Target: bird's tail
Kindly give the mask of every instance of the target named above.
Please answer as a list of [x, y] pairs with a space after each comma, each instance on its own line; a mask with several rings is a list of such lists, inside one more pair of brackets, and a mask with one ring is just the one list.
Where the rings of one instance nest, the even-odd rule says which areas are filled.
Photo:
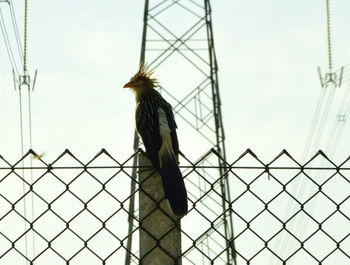
[[160, 164], [160, 174], [162, 178], [162, 182], [165, 196], [168, 200], [173, 213], [179, 216], [185, 215], [188, 212], [187, 194], [185, 186], [178, 164], [177, 160], [172, 149], [171, 149], [165, 144], [163, 150], [160, 150], [159, 154]]

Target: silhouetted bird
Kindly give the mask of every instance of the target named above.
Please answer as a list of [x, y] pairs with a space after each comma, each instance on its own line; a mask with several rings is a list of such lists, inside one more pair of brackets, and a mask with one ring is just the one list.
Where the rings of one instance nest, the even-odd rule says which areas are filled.
[[124, 85], [124, 88], [128, 87], [135, 92], [136, 98], [136, 129], [138, 134], [142, 140], [146, 149], [146, 154], [156, 170], [161, 176], [165, 196], [168, 200], [173, 213], [180, 216], [186, 214], [188, 210], [187, 198], [187, 194], [184, 182], [178, 166], [178, 160], [179, 146], [176, 131], [177, 125], [176, 125], [171, 105], [165, 100], [155, 88], [158, 86], [157, 80], [151, 77], [154, 72], [142, 64], [140, 70], [133, 76], [129, 82]]

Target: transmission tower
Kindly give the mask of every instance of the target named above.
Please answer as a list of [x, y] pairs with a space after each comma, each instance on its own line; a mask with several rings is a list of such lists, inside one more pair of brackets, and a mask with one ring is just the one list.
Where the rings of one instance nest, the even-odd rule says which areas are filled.
[[[1, 32], [12, 68], [14, 88], [18, 92], [19, 104], [20, 138], [21, 154], [23, 158], [25, 153], [32, 148], [32, 115], [31, 94], [34, 90], [37, 73], [37, 71], [35, 71], [34, 79], [32, 81], [28, 70], [28, 58], [27, 54], [28, 46], [28, 0], [24, 0], [24, 9], [23, 46], [21, 43], [13, 2], [12, 0], [1, 0], [0, 2], [7, 3], [4, 9], [8, 14], [7, 18], [11, 18], [11, 30], [7, 31], [5, 20], [2, 12], [2, 8], [0, 5], [0, 26]], [[23, 208], [21, 212], [24, 219], [24, 230], [27, 230], [28, 226], [28, 222], [25, 220], [34, 220], [35, 211], [34, 210], [34, 195], [26, 196], [26, 186], [24, 180], [22, 184], [23, 194]], [[29, 183], [33, 184], [33, 172], [31, 169], [33, 165], [33, 157], [31, 156], [27, 159], [22, 159], [21, 163], [22, 169], [20, 173], [22, 178], [24, 179]], [[24, 247], [25, 257], [35, 256], [35, 233], [29, 232], [24, 235]], [[17, 56], [15, 56], [12, 47], [14, 42], [18, 52]], [[22, 70], [17, 66], [18, 60], [19, 58]], [[25, 264], [29, 264], [28, 259]]]
[[[220, 249], [220, 264], [236, 264], [236, 259], [233, 240], [233, 233], [232, 212], [230, 208], [230, 194], [227, 176], [224, 169], [226, 159], [225, 148], [225, 138], [222, 117], [218, 78], [218, 67], [215, 53], [210, 0], [201, 1], [185, 0], [176, 1], [172, 0], [159, 1], [155, 0], [145, 0], [143, 30], [140, 63], [144, 63], [154, 70], [160, 81], [160, 91], [173, 107], [179, 129], [178, 132], [181, 152], [188, 156], [199, 158], [199, 164], [213, 165], [214, 170], [203, 170], [196, 181], [185, 179], [190, 201], [193, 194], [202, 195], [208, 193], [208, 183], [212, 180], [220, 178], [220, 182], [215, 183], [215, 192], [203, 197], [197, 202], [213, 212], [220, 213], [214, 229], [209, 231], [197, 241], [198, 248], [210, 256], [214, 249]], [[129, 212], [138, 212], [131, 197]], [[134, 264], [130, 257], [130, 253], [126, 253], [125, 265]], [[134, 146], [135, 152], [140, 145], [137, 134], [135, 134]], [[210, 260], [203, 259], [192, 264], [212, 264]], [[134, 227], [133, 218], [129, 218], [129, 235]], [[132, 240], [130, 236], [126, 247], [132, 252]], [[218, 238], [214, 231], [221, 231], [225, 238]], [[135, 182], [131, 183], [131, 195], [135, 190]], [[183, 256], [191, 255], [191, 249]], [[189, 141], [184, 140], [184, 134]], [[221, 198], [218, 202], [218, 192]], [[137, 165], [136, 158], [133, 165]], [[132, 173], [136, 178], [136, 171]]]
[[[337, 148], [344, 129], [344, 125], [348, 111], [347, 105], [350, 105], [349, 88], [344, 92], [342, 101], [338, 109], [338, 114], [333, 119], [334, 123], [328, 135], [325, 128], [331, 123], [330, 118], [331, 108], [334, 103], [335, 94], [338, 93], [339, 89], [342, 85], [344, 66], [335, 72], [333, 66], [332, 42], [331, 33], [330, 0], [325, 0], [326, 18], [327, 51], [328, 67], [328, 71], [323, 74], [320, 67], [317, 68], [321, 87], [320, 94], [317, 103], [302, 156], [302, 162], [313, 166], [317, 166], [321, 167], [326, 165], [313, 162], [308, 162], [322, 146], [325, 152], [332, 157]], [[292, 194], [298, 194], [298, 197], [305, 196], [308, 198], [312, 195], [312, 189], [311, 184], [299, 177], [294, 183], [291, 190]], [[284, 255], [288, 249], [295, 247], [295, 243], [285, 234], [275, 246]], [[309, 220], [301, 218], [289, 226], [289, 228], [299, 232], [296, 234], [304, 234], [309, 224]], [[285, 217], [297, 210], [297, 206], [292, 206], [292, 202], [290, 201], [285, 211]], [[319, 174], [311, 175], [313, 178], [321, 179], [325, 177], [327, 173]], [[273, 257], [270, 261], [272, 265], [277, 264], [277, 260], [273, 262]], [[308, 211], [312, 212], [315, 206]], [[326, 139], [326, 145], [322, 142]]]

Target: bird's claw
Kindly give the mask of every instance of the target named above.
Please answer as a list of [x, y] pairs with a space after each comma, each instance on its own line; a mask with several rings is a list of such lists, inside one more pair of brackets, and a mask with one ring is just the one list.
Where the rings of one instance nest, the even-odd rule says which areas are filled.
[[147, 154], [147, 152], [146, 152], [141, 148], [138, 149], [139, 153], [140, 153], [145, 156], [148, 157]]

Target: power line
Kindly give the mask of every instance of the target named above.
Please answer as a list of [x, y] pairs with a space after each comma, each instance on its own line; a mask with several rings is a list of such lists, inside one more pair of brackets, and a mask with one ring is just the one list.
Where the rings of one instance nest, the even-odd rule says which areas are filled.
[[19, 55], [20, 53], [20, 58], [23, 65], [23, 51], [20, 38], [18, 29], [16, 16], [15, 14], [12, 0], [9, 0], [9, 4], [11, 17], [12, 24], [14, 29], [15, 35], [18, 51]]
[[[304, 149], [302, 157], [303, 164], [309, 156], [314, 154], [319, 148], [322, 137], [323, 138], [326, 125], [335, 94], [337, 88], [341, 86], [343, 72], [343, 68], [341, 68], [340, 72], [332, 72], [333, 63], [331, 39], [331, 30], [330, 9], [329, 0], [326, 0], [326, 22], [328, 62], [328, 74], [327, 72], [323, 78], [320, 68], [318, 69], [322, 90], [316, 107], [306, 143]], [[293, 192], [296, 192], [297, 196], [304, 196], [305, 192], [310, 188], [309, 184], [304, 181], [297, 179], [292, 188]], [[301, 234], [305, 233], [308, 221], [304, 219], [301, 219], [296, 222], [291, 224], [291, 230], [295, 225]], [[283, 254], [284, 255], [292, 243], [291, 239], [287, 239], [284, 237], [280, 242], [280, 248]], [[285, 212], [285, 218], [294, 210], [290, 202]], [[342, 131], [338, 131], [337, 137], [340, 138]], [[329, 141], [333, 136], [333, 130], [329, 137], [328, 135]], [[313, 194], [309, 189], [308, 193], [309, 197]], [[313, 204], [311, 211], [313, 210], [314, 206]]]
[[311, 149], [315, 129], [318, 123], [319, 118], [322, 106], [325, 98], [326, 90], [325, 88], [322, 88], [321, 92], [319, 96], [312, 120], [311, 125], [306, 143], [304, 147], [304, 149], [302, 157], [302, 161], [305, 161], [306, 159], [309, 155], [310, 147]]
[[4, 19], [1, 7], [0, 8], [0, 26], [4, 41], [6, 49], [9, 59], [12, 68], [16, 73], [18, 76], [18, 70], [16, 62], [12, 49], [8, 34], [8, 33]]
[[[338, 116], [334, 118], [334, 123], [332, 128], [331, 133], [326, 146], [326, 150], [329, 150], [329, 155], [334, 155], [343, 132], [345, 122], [349, 112], [348, 110], [350, 106], [350, 89], [349, 84], [345, 85], [345, 91], [338, 109]], [[346, 67], [342, 67], [346, 70], [348, 68]], [[347, 83], [346, 81], [342, 83]]]
[[[31, 91], [34, 89], [37, 72], [35, 72], [34, 83], [31, 82], [28, 72], [28, 58], [27, 54], [28, 46], [28, 0], [24, 0], [24, 25], [23, 48], [22, 47], [18, 29], [16, 17], [12, 0], [8, 0], [10, 15], [13, 29], [15, 42], [22, 66], [22, 73], [20, 76], [19, 72], [9, 36], [3, 15], [0, 8], [0, 25], [9, 59], [13, 70], [13, 74], [15, 89], [18, 88], [19, 96], [20, 139], [22, 158], [24, 155], [24, 142], [26, 137], [28, 145], [29, 149], [32, 149], [32, 116], [31, 105], [32, 107], [31, 98]], [[27, 88], [27, 109], [25, 111], [23, 103], [24, 103], [22, 90], [23, 86]], [[31, 217], [34, 221], [34, 195], [32, 192], [31, 197]], [[28, 258], [28, 234], [25, 234], [25, 254]], [[23, 210], [25, 219], [27, 219], [27, 204], [26, 197], [24, 197], [24, 205]], [[35, 255], [35, 236], [33, 232], [32, 245], [33, 255]], [[33, 171], [30, 169], [30, 182], [33, 183]], [[32, 168], [32, 156], [30, 156], [30, 168]], [[25, 220], [24, 225], [24, 229], [27, 230], [27, 224]], [[26, 116], [28, 118], [27, 123], [23, 123]], [[25, 172], [23, 169], [22, 174], [25, 179]], [[25, 188], [23, 185], [23, 195], [25, 195]], [[25, 130], [29, 134], [25, 137]], [[24, 162], [22, 159], [22, 165], [24, 168]], [[27, 111], [27, 115], [24, 114]]]

